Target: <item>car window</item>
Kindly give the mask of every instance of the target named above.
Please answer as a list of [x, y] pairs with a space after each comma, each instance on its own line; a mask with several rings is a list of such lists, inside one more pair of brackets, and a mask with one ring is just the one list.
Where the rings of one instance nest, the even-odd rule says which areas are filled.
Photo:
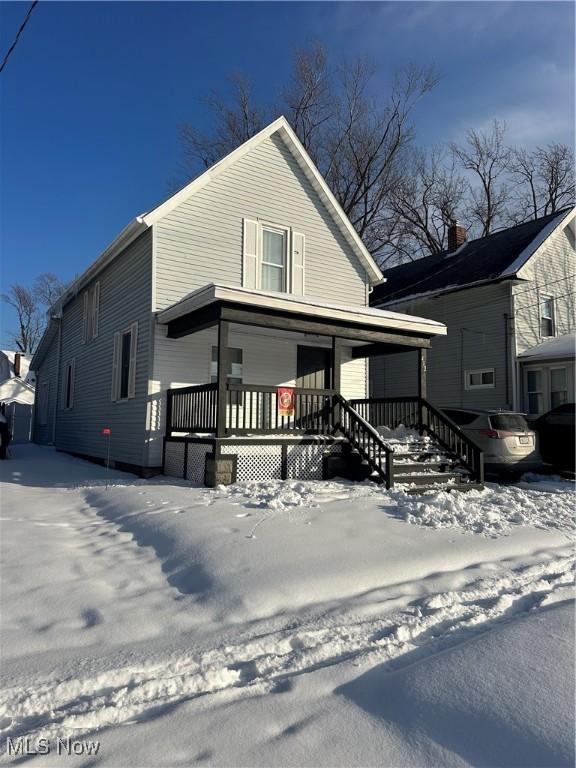
[[527, 431], [530, 429], [524, 416], [520, 414], [499, 414], [490, 416], [491, 429], [507, 431]]
[[460, 426], [465, 426], [472, 423], [478, 416], [478, 414], [465, 411], [451, 410], [445, 409], [444, 412], [450, 419]]

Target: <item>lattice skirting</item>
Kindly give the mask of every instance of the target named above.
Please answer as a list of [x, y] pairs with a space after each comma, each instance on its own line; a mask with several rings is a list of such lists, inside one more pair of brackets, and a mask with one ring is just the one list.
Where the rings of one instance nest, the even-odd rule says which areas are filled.
[[236, 479], [238, 483], [249, 480], [282, 479], [282, 449], [280, 445], [265, 444], [259, 445], [243, 445], [239, 444], [223, 445], [221, 449], [221, 455], [237, 455]]
[[[284, 476], [288, 479], [307, 480], [321, 480], [324, 475], [324, 460], [327, 456], [342, 453], [342, 442], [318, 442], [275, 444], [262, 441], [261, 444], [233, 442], [221, 444], [220, 453], [221, 457], [236, 456], [236, 481], [280, 479]], [[202, 484], [205, 479], [206, 457], [214, 451], [213, 443], [175, 441], [167, 439], [165, 445], [164, 474]]]

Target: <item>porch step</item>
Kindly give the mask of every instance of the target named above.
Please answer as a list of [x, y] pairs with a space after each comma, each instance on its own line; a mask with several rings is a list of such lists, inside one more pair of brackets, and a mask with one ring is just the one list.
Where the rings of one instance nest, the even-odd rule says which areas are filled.
[[[453, 490], [461, 492], [467, 492], [473, 490], [481, 490], [485, 487], [481, 484], [470, 481], [443, 486], [442, 490], [449, 492]], [[439, 489], [438, 485], [418, 485], [418, 487], [405, 489], [407, 494], [412, 495], [418, 495], [427, 491], [438, 491]]]
[[455, 462], [447, 457], [446, 460], [435, 462], [424, 461], [406, 462], [396, 461], [394, 464], [396, 477], [400, 474], [410, 474], [412, 473], [417, 474], [424, 470], [432, 470], [444, 474], [446, 473], [446, 469], [454, 467]]
[[408, 485], [429, 485], [433, 486], [435, 483], [443, 485], [458, 483], [462, 477], [461, 473], [447, 472], [423, 472], [419, 473], [395, 473], [394, 477], [395, 481], [395, 486]]

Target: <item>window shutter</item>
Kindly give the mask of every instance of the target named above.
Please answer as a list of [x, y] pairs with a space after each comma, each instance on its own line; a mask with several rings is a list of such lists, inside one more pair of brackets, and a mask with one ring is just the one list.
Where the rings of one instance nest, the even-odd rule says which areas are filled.
[[75, 380], [75, 357], [70, 364], [71, 369], [70, 376], [69, 407], [72, 408], [74, 404]]
[[131, 325], [130, 360], [128, 386], [128, 398], [132, 398], [135, 396], [136, 376], [137, 343], [138, 328], [138, 324], [137, 322]]
[[85, 291], [83, 295], [83, 314], [82, 337], [82, 342], [86, 344], [88, 337], [88, 306], [89, 298], [88, 291]]
[[242, 286], [248, 288], [257, 288], [259, 283], [258, 233], [258, 222], [250, 219], [243, 219], [243, 269]]
[[304, 295], [305, 289], [305, 236], [301, 233], [293, 231], [291, 240], [292, 244], [291, 255], [291, 293], [298, 295]]
[[99, 314], [100, 292], [100, 284], [101, 283], [97, 282], [94, 287], [93, 291], [92, 302], [92, 338], [96, 338], [98, 336], [99, 326]]
[[115, 402], [118, 398], [119, 372], [121, 341], [121, 334], [117, 332], [114, 336], [114, 346], [112, 372], [112, 384], [111, 399]]

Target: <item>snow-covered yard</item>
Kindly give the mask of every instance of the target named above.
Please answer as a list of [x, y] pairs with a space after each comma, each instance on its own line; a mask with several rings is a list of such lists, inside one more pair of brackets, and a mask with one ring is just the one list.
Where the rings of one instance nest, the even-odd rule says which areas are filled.
[[[262, 482], [210, 490], [163, 478], [141, 480], [112, 470], [107, 490], [104, 469], [36, 446], [13, 446], [13, 460], [2, 463], [2, 711], [0, 715], [2, 761], [9, 762], [5, 737], [90, 739], [101, 742], [97, 755], [77, 757], [78, 765], [125, 766], [251, 765], [434, 766], [566, 766], [574, 764], [573, 570], [575, 530], [573, 485], [558, 478], [527, 476], [515, 486], [491, 485], [481, 492], [411, 496], [372, 485], [341, 482]], [[54, 750], [33, 759], [35, 766], [62, 763]]]

